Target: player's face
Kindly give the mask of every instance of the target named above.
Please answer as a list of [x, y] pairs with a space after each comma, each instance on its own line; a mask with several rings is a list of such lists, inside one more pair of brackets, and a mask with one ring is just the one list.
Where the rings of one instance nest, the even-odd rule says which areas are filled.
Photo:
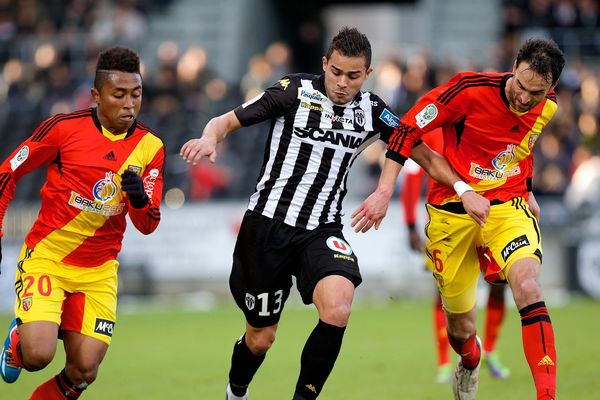
[[99, 119], [102, 125], [112, 133], [118, 134], [126, 132], [133, 123], [139, 112], [141, 106], [142, 96], [142, 83], [140, 74], [118, 71], [109, 71], [107, 78], [102, 83], [100, 88], [92, 88], [92, 95], [97, 105]]
[[348, 57], [341, 54], [335, 49], [328, 61], [326, 57], [322, 59], [325, 76], [325, 87], [327, 97], [335, 104], [341, 105], [347, 103], [352, 100], [361, 89], [363, 82], [367, 79], [373, 68], [367, 68], [365, 56], [355, 57]]
[[527, 112], [539, 104], [544, 99], [548, 92], [554, 85], [549, 81], [548, 77], [540, 75], [529, 68], [529, 63], [525, 62], [521, 62], [517, 67], [516, 63], [513, 67], [513, 76], [508, 82], [506, 86], [506, 92], [507, 98], [512, 108], [519, 112]]

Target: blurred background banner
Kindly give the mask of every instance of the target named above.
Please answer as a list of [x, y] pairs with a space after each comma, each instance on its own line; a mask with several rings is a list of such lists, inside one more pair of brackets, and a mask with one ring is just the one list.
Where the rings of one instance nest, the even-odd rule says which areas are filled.
[[[0, 0], [0, 158], [5, 159], [43, 120], [56, 113], [72, 111], [92, 106], [93, 67], [100, 49], [117, 44], [128, 46], [139, 52], [143, 61], [144, 100], [139, 120], [151, 128], [164, 140], [167, 151], [163, 219], [156, 233], [146, 238], [131, 229], [127, 232], [121, 254], [121, 293], [138, 296], [169, 295], [200, 291], [229, 298], [227, 281], [237, 229], [261, 165], [267, 126], [254, 126], [233, 134], [219, 148], [219, 161], [190, 167], [178, 155], [180, 147], [192, 137], [198, 137], [207, 121], [257, 94], [289, 72], [320, 73], [325, 46], [343, 25], [356, 26], [368, 36], [373, 46], [373, 73], [364, 87], [377, 93], [401, 115], [427, 90], [446, 81], [458, 70], [510, 71], [517, 47], [527, 38], [537, 36], [552, 37], [566, 53], [567, 64], [557, 88], [560, 109], [536, 145], [534, 191], [542, 209], [541, 225], [544, 238], [543, 284], [559, 297], [579, 292], [600, 298], [600, 148], [598, 129], [600, 110], [600, 13], [597, 0], [420, 0], [376, 2], [307, 0], [300, 2], [257, 0], [101, 0]], [[433, 289], [431, 278], [423, 271], [421, 255], [410, 252], [397, 193], [381, 230], [358, 236], [346, 227], [346, 236], [358, 256], [365, 279], [358, 296], [428, 296]], [[14, 271], [22, 240], [37, 215], [39, 190], [45, 178], [43, 170], [22, 179], [4, 221], [2, 274], [0, 278], [0, 308], [11, 309]], [[380, 171], [382, 146], [374, 145], [362, 153], [349, 177], [345, 208], [348, 215], [374, 187]]]

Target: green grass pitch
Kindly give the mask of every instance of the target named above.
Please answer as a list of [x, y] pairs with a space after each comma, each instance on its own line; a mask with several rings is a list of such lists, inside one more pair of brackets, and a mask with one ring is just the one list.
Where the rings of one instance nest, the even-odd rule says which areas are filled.
[[[93, 400], [223, 399], [232, 345], [243, 329], [242, 315], [234, 306], [223, 305], [207, 312], [178, 311], [177, 306], [166, 310], [149, 310], [133, 314], [122, 312], [118, 318], [112, 345], [100, 370], [99, 377], [82, 398]], [[451, 386], [433, 383], [435, 352], [433, 348], [431, 306], [427, 301], [399, 301], [386, 304], [360, 303], [355, 305], [340, 357], [320, 397], [328, 400], [401, 399], [452, 399]], [[557, 339], [558, 363], [558, 398], [572, 400], [597, 398], [600, 388], [597, 365], [600, 359], [600, 346], [597, 339], [600, 328], [600, 302], [577, 300], [565, 306], [549, 307]], [[305, 340], [316, 322], [316, 313], [312, 307], [292, 305], [286, 308], [281, 321], [277, 340], [251, 385], [250, 400], [283, 400], [291, 398], [298, 372], [300, 354]], [[498, 345], [503, 361], [510, 367], [512, 375], [509, 381], [494, 381], [482, 367], [478, 400], [535, 399], [532, 380], [523, 354], [518, 313], [514, 308], [509, 308]], [[43, 371], [32, 373], [24, 372], [16, 383], [10, 385], [0, 382], [0, 399], [25, 400], [37, 385], [59, 371], [64, 363], [63, 350], [59, 347], [55, 361]], [[11, 316], [1, 314], [2, 338]], [[480, 312], [478, 323], [482, 332], [483, 316]]]

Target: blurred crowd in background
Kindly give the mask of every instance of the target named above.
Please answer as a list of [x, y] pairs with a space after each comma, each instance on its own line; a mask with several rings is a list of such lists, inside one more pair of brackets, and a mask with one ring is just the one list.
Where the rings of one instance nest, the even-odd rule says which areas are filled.
[[[88, 0], [0, 0], [0, 156], [3, 160], [44, 119], [56, 113], [72, 111], [92, 106], [90, 92], [93, 81], [93, 71], [98, 51], [115, 43], [137, 49], [148, 33], [148, 19], [164, 10], [173, 0], [92, 1]], [[232, 135], [220, 147], [218, 164], [203, 163], [191, 169], [177, 157], [180, 146], [191, 138], [199, 136], [203, 127], [211, 117], [226, 111], [257, 94], [289, 72], [300, 72], [287, 42], [276, 41], [249, 60], [246, 71], [237, 82], [228, 82], [221, 77], [217, 68], [210, 68], [206, 52], [200, 46], [181, 50], [176, 42], [163, 42], [151, 60], [143, 59], [144, 100], [139, 120], [154, 130], [165, 142], [168, 155], [164, 189], [180, 191], [190, 201], [245, 198], [251, 193], [262, 160], [266, 126], [255, 126], [243, 134]], [[597, 0], [504, 0], [503, 5], [504, 29], [500, 38], [500, 55], [485, 65], [472, 65], [467, 69], [507, 71], [511, 69], [516, 49], [524, 37], [543, 35], [554, 39], [565, 51], [569, 61], [558, 86], [559, 110], [553, 121], [540, 138], [536, 147], [534, 190], [538, 196], [562, 196], [573, 173], [582, 162], [599, 153], [598, 125], [600, 116], [600, 76], [598, 68], [600, 58], [600, 18]], [[429, 89], [448, 80], [459, 68], [451, 62], [434, 62], [428, 53], [377, 60], [367, 88], [377, 92], [400, 116]], [[17, 200], [34, 201], [45, 175], [38, 173], [17, 191]], [[380, 151], [364, 152], [364, 159], [374, 180], [379, 174]]]

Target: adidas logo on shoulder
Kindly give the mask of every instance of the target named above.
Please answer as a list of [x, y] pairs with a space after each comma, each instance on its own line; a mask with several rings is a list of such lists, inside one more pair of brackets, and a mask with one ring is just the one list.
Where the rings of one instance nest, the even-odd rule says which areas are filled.
[[514, 133], [520, 133], [520, 129], [519, 124], [517, 124], [513, 126], [509, 131], [509, 132]]
[[108, 152], [103, 158], [106, 160], [112, 161], [116, 161], [116, 158], [113, 151]]

